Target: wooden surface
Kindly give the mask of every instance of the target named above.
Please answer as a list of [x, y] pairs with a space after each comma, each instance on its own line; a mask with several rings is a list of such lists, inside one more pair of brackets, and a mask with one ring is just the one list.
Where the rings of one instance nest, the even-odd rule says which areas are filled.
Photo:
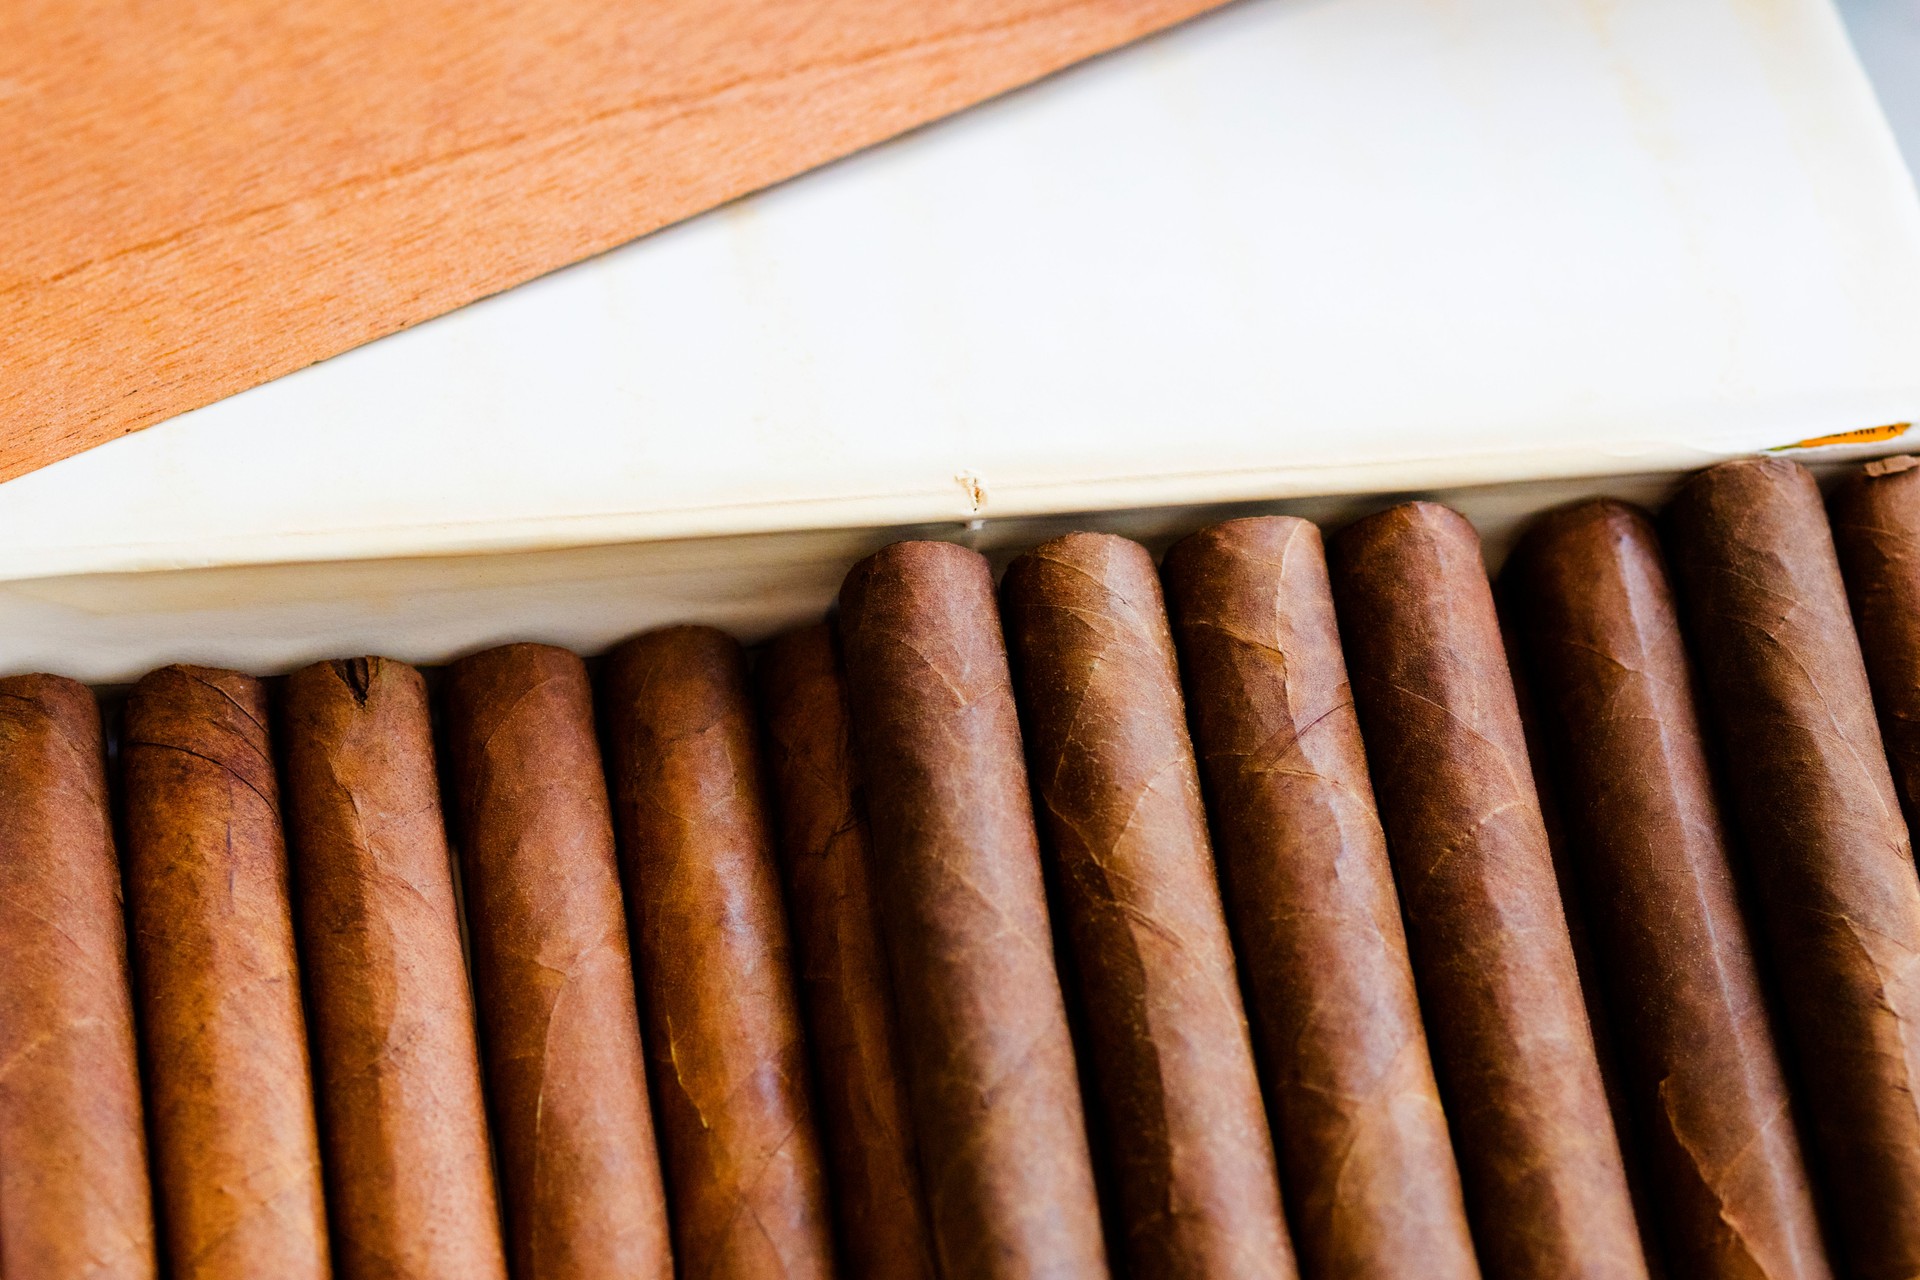
[[399, 0], [17, 0], [0, 8], [0, 481], [402, 328], [853, 151], [1205, 10], [1220, 0]]

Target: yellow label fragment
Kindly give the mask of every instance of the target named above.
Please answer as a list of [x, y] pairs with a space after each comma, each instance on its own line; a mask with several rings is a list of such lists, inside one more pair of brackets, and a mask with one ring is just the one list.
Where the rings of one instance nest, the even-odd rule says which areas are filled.
[[1896, 439], [1911, 429], [1912, 423], [1901, 422], [1813, 437], [1792, 443], [1770, 448], [1766, 452], [1776, 452], [1841, 445], [1853, 445], [1877, 443]]

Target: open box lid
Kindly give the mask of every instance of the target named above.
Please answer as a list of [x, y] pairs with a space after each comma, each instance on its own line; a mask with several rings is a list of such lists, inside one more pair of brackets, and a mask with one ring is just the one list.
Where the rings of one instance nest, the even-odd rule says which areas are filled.
[[0, 579], [539, 548], [1335, 493], [1414, 491], [1519, 478], [1655, 471], [1862, 429], [1883, 450], [1920, 414], [1920, 203], [1828, 0], [1623, 0], [1602, 7], [1571, 0], [1243, 0], [1225, 10], [955, 118], [434, 321], [0, 486]]

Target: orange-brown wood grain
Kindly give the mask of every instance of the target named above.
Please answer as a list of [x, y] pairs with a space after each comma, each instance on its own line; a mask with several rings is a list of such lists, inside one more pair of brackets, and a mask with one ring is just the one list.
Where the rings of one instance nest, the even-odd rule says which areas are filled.
[[846, 154], [1213, 7], [1220, 0], [420, 0], [314, 0], [269, 6], [249, 0], [20, 0], [0, 8], [0, 473], [2, 480], [387, 334]]

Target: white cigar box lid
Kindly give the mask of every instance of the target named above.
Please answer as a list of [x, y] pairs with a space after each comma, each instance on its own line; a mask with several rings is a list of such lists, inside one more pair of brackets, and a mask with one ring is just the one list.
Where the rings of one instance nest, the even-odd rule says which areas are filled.
[[[1920, 413], [1920, 200], [1829, 0], [1242, 0], [1222, 11], [944, 122], [473, 306], [0, 486], [0, 666], [58, 662], [111, 679], [162, 653], [274, 666], [354, 643], [420, 658], [529, 630], [585, 646], [698, 607], [767, 624], [822, 605], [836, 574], [779, 575], [782, 556], [835, 564], [888, 529], [1034, 521], [1061, 512], [1133, 511], [1669, 472], [1814, 438], [1864, 432], [1852, 450], [1890, 450]], [[580, 604], [593, 591], [657, 591], [647, 609]], [[179, 569], [228, 571], [177, 589], [139, 582]], [[671, 543], [644, 554], [674, 585], [608, 548]], [[311, 564], [296, 590], [274, 566]]]

